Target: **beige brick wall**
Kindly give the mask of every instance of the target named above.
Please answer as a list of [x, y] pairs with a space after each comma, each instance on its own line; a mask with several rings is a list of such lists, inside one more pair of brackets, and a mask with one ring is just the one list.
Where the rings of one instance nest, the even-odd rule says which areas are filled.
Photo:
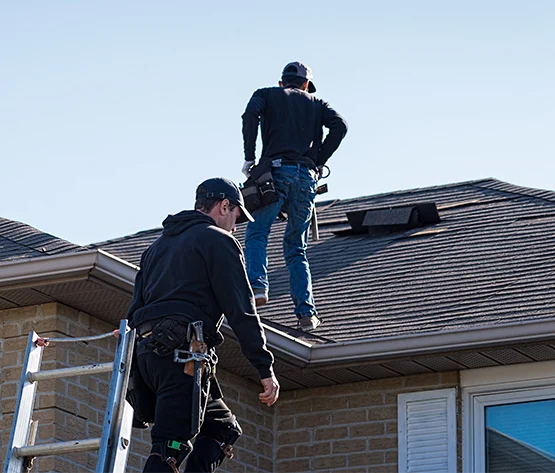
[[299, 472], [397, 473], [397, 397], [399, 393], [454, 387], [458, 384], [458, 372], [447, 372], [387, 379], [282, 393], [276, 409], [276, 448], [275, 471], [280, 473]]
[[[219, 471], [226, 473], [348, 472], [382, 473], [397, 472], [397, 397], [399, 393], [458, 386], [458, 372], [414, 376], [287, 392], [283, 393], [276, 406], [269, 408], [259, 402], [260, 385], [220, 370], [218, 375], [224, 394], [224, 399], [238, 418], [244, 433], [236, 445], [234, 460], [225, 460]], [[25, 349], [29, 331], [33, 330], [43, 336], [87, 336], [108, 332], [114, 327], [93, 317], [57, 303], [0, 311], [0, 428], [1, 434], [0, 465], [2, 469], [9, 438]], [[97, 437], [101, 435], [104, 408], [109, 387], [109, 374], [39, 382], [34, 418], [40, 421], [37, 444]], [[59, 344], [45, 349], [42, 370], [112, 361], [117, 340], [108, 338], [88, 343]], [[96, 453], [78, 453], [62, 458], [47, 457], [39, 459], [34, 471], [67, 473], [72, 472], [84, 473], [93, 472], [96, 462]], [[127, 472], [139, 473], [150, 449], [149, 431], [134, 430]]]

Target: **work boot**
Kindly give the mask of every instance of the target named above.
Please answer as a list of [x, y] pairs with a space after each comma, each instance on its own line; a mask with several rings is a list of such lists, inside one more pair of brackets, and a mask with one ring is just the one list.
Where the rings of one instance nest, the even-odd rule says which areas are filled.
[[256, 307], [260, 307], [264, 305], [268, 302], [268, 294], [266, 290], [267, 289], [259, 288], [253, 288], [253, 290], [255, 301]]
[[322, 320], [315, 315], [309, 316], [299, 317], [298, 322], [297, 328], [305, 332], [310, 332], [312, 331], [322, 324]]

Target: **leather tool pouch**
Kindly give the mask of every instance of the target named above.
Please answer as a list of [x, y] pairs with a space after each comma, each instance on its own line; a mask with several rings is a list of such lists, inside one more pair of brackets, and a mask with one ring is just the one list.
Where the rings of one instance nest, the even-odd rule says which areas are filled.
[[241, 191], [245, 201], [245, 205], [248, 211], [252, 212], [259, 208], [275, 202], [279, 200], [278, 194], [275, 188], [274, 182], [271, 170], [271, 161], [267, 160], [262, 160], [259, 164], [253, 167], [250, 177], [245, 182]]
[[[190, 343], [189, 350], [192, 353], [196, 353], [207, 354], [207, 347], [206, 343], [202, 342], [192, 339]], [[189, 361], [185, 363], [184, 370], [185, 373], [191, 376], [194, 376], [195, 365], [195, 361]], [[204, 365], [203, 367], [203, 373], [204, 371]]]
[[155, 326], [150, 337], [149, 344], [155, 354], [162, 357], [175, 353], [174, 350], [182, 346], [185, 342], [187, 338], [187, 327], [173, 320], [164, 320]]

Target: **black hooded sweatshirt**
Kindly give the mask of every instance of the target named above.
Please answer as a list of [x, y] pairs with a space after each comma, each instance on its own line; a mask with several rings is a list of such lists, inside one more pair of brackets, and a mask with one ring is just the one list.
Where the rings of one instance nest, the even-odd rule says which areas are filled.
[[265, 335], [255, 308], [253, 295], [246, 274], [243, 251], [237, 240], [228, 232], [216, 226], [215, 221], [207, 215], [195, 210], [168, 216], [163, 223], [163, 233], [142, 255], [140, 269], [135, 281], [134, 296], [128, 312], [129, 325], [135, 328], [146, 322], [152, 322], [167, 317], [185, 322], [202, 320], [207, 344], [213, 347], [223, 343], [223, 337], [219, 330], [225, 314], [240, 343], [243, 354], [259, 372], [261, 379], [270, 377], [272, 373], [273, 356], [266, 347]]

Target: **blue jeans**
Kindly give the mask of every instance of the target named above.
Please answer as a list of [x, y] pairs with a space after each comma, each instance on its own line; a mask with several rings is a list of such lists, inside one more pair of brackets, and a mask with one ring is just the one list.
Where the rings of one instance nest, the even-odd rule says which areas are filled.
[[317, 182], [315, 178], [315, 173], [304, 166], [299, 164], [285, 164], [280, 167], [271, 168], [275, 187], [280, 199], [275, 203], [264, 206], [253, 212], [254, 222], [248, 222], [245, 238], [245, 253], [248, 277], [253, 289], [264, 289], [267, 293], [269, 286], [267, 271], [268, 266], [267, 251], [268, 237], [272, 226], [282, 208], [287, 212], [288, 218], [283, 243], [284, 258], [290, 275], [290, 291], [295, 307], [295, 313], [299, 317], [317, 315], [312, 292], [312, 283], [309, 265], [306, 253], [308, 232], [315, 199]]

